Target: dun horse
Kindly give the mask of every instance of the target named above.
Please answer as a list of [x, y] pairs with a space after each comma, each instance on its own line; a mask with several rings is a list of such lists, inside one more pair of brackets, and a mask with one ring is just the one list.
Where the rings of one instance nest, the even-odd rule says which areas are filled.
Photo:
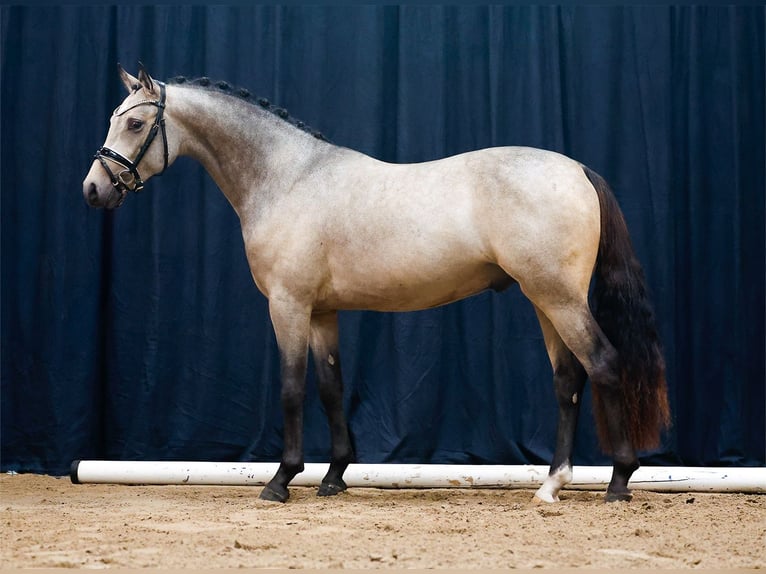
[[[602, 448], [613, 456], [613, 472], [605, 500], [630, 500], [629, 479], [639, 465], [636, 450], [656, 447], [669, 417], [663, 358], [641, 267], [634, 254], [624, 219], [610, 188], [599, 175], [570, 158], [549, 151], [520, 147], [490, 148], [419, 164], [390, 164], [329, 143], [262, 99], [251, 103], [248, 92], [234, 92], [225, 82], [211, 87], [209, 80], [165, 84], [155, 80], [141, 67], [137, 78], [118, 68], [128, 95], [112, 115], [109, 132], [83, 183], [83, 196], [92, 207], [117, 208], [131, 191], [139, 191], [150, 177], [165, 170], [178, 156], [192, 156], [204, 166], [239, 216], [249, 265], [257, 287], [266, 296], [281, 358], [281, 400], [284, 416], [284, 447], [280, 467], [259, 497], [284, 502], [289, 497], [288, 484], [304, 467], [302, 436], [304, 390], [309, 347], [315, 360], [320, 395], [331, 429], [331, 463], [317, 494], [334, 495], [346, 489], [343, 474], [354, 455], [343, 408], [337, 310], [409, 311], [444, 305], [488, 289], [501, 290], [516, 282], [536, 310], [551, 363], [559, 412], [556, 446], [549, 474], [535, 495], [540, 500], [553, 503], [572, 476], [571, 454], [584, 384], [588, 376], [592, 382], [596, 423]], [[588, 294], [592, 278], [594, 282], [591, 311]]]

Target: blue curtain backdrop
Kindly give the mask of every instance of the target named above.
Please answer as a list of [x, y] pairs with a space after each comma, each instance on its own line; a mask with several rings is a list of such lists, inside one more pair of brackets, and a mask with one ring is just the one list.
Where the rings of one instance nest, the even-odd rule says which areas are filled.
[[[281, 445], [277, 350], [264, 299], [250, 279], [236, 215], [199, 164], [183, 158], [114, 213], [90, 210], [83, 201], [80, 188], [94, 152], [104, 141], [111, 112], [124, 96], [115, 68], [118, 61], [135, 74], [139, 59], [158, 80], [181, 74], [224, 80], [278, 103], [337, 143], [391, 162], [416, 162], [495, 145], [530, 145], [564, 152], [601, 173], [616, 190], [652, 291], [665, 350], [674, 423], [659, 450], [641, 454], [645, 463], [701, 465], [764, 465], [764, 7], [277, 7], [170, 6], [2, 7], [2, 469], [59, 474], [77, 458], [235, 460], [279, 460]], [[486, 293], [447, 307], [407, 314], [341, 313], [341, 343], [346, 404], [360, 462], [543, 464], [551, 459], [557, 408], [540, 330], [530, 305], [515, 287], [501, 294]], [[305, 416], [307, 461], [329, 458], [329, 434], [310, 372]], [[575, 464], [607, 463], [597, 448], [588, 399], [580, 422]]]

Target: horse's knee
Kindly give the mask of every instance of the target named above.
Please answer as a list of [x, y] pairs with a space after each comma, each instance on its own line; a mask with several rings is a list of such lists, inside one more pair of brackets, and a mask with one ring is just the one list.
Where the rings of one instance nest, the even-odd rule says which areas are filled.
[[283, 410], [287, 416], [300, 413], [302, 410], [305, 397], [305, 390], [303, 385], [283, 385], [281, 393], [281, 403]]
[[555, 394], [559, 405], [563, 407], [574, 406], [579, 406], [580, 401], [586, 378], [586, 373], [583, 367], [570, 353], [567, 359], [560, 362], [556, 367], [553, 375]]

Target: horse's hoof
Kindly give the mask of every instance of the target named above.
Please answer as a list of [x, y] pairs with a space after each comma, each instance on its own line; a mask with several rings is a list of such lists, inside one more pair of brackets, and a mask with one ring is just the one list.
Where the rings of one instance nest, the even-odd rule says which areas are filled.
[[276, 502], [285, 503], [289, 497], [289, 491], [285, 488], [283, 493], [282, 493], [268, 485], [264, 487], [264, 488], [259, 496], [260, 499], [272, 502]]
[[333, 496], [338, 494], [346, 490], [347, 486], [344, 481], [341, 480], [339, 484], [322, 482], [317, 492], [317, 496]]
[[629, 491], [617, 492], [613, 492], [607, 491], [605, 498], [605, 503], [620, 502], [629, 502], [633, 499], [633, 494]]
[[549, 505], [554, 504], [559, 501], [557, 497], [551, 500], [546, 500], [536, 495], [534, 495], [531, 501], [528, 503], [527, 508], [535, 508], [541, 506], [545, 506]]

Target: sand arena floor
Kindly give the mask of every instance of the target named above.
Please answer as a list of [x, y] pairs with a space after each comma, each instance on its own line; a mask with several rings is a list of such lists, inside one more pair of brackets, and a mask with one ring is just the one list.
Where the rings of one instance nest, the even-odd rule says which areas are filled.
[[563, 491], [561, 504], [529, 506], [534, 491], [485, 489], [386, 490], [356, 487], [334, 498], [317, 498], [314, 488], [293, 487], [288, 504], [265, 503], [257, 498], [260, 487], [73, 485], [68, 478], [21, 474], [0, 476], [2, 566], [16, 568], [36, 567], [317, 568], [564, 568], [568, 567], [660, 569], [671, 568], [766, 568], [766, 496], [751, 494], [664, 494], [636, 491], [632, 503], [603, 504], [603, 492]]

